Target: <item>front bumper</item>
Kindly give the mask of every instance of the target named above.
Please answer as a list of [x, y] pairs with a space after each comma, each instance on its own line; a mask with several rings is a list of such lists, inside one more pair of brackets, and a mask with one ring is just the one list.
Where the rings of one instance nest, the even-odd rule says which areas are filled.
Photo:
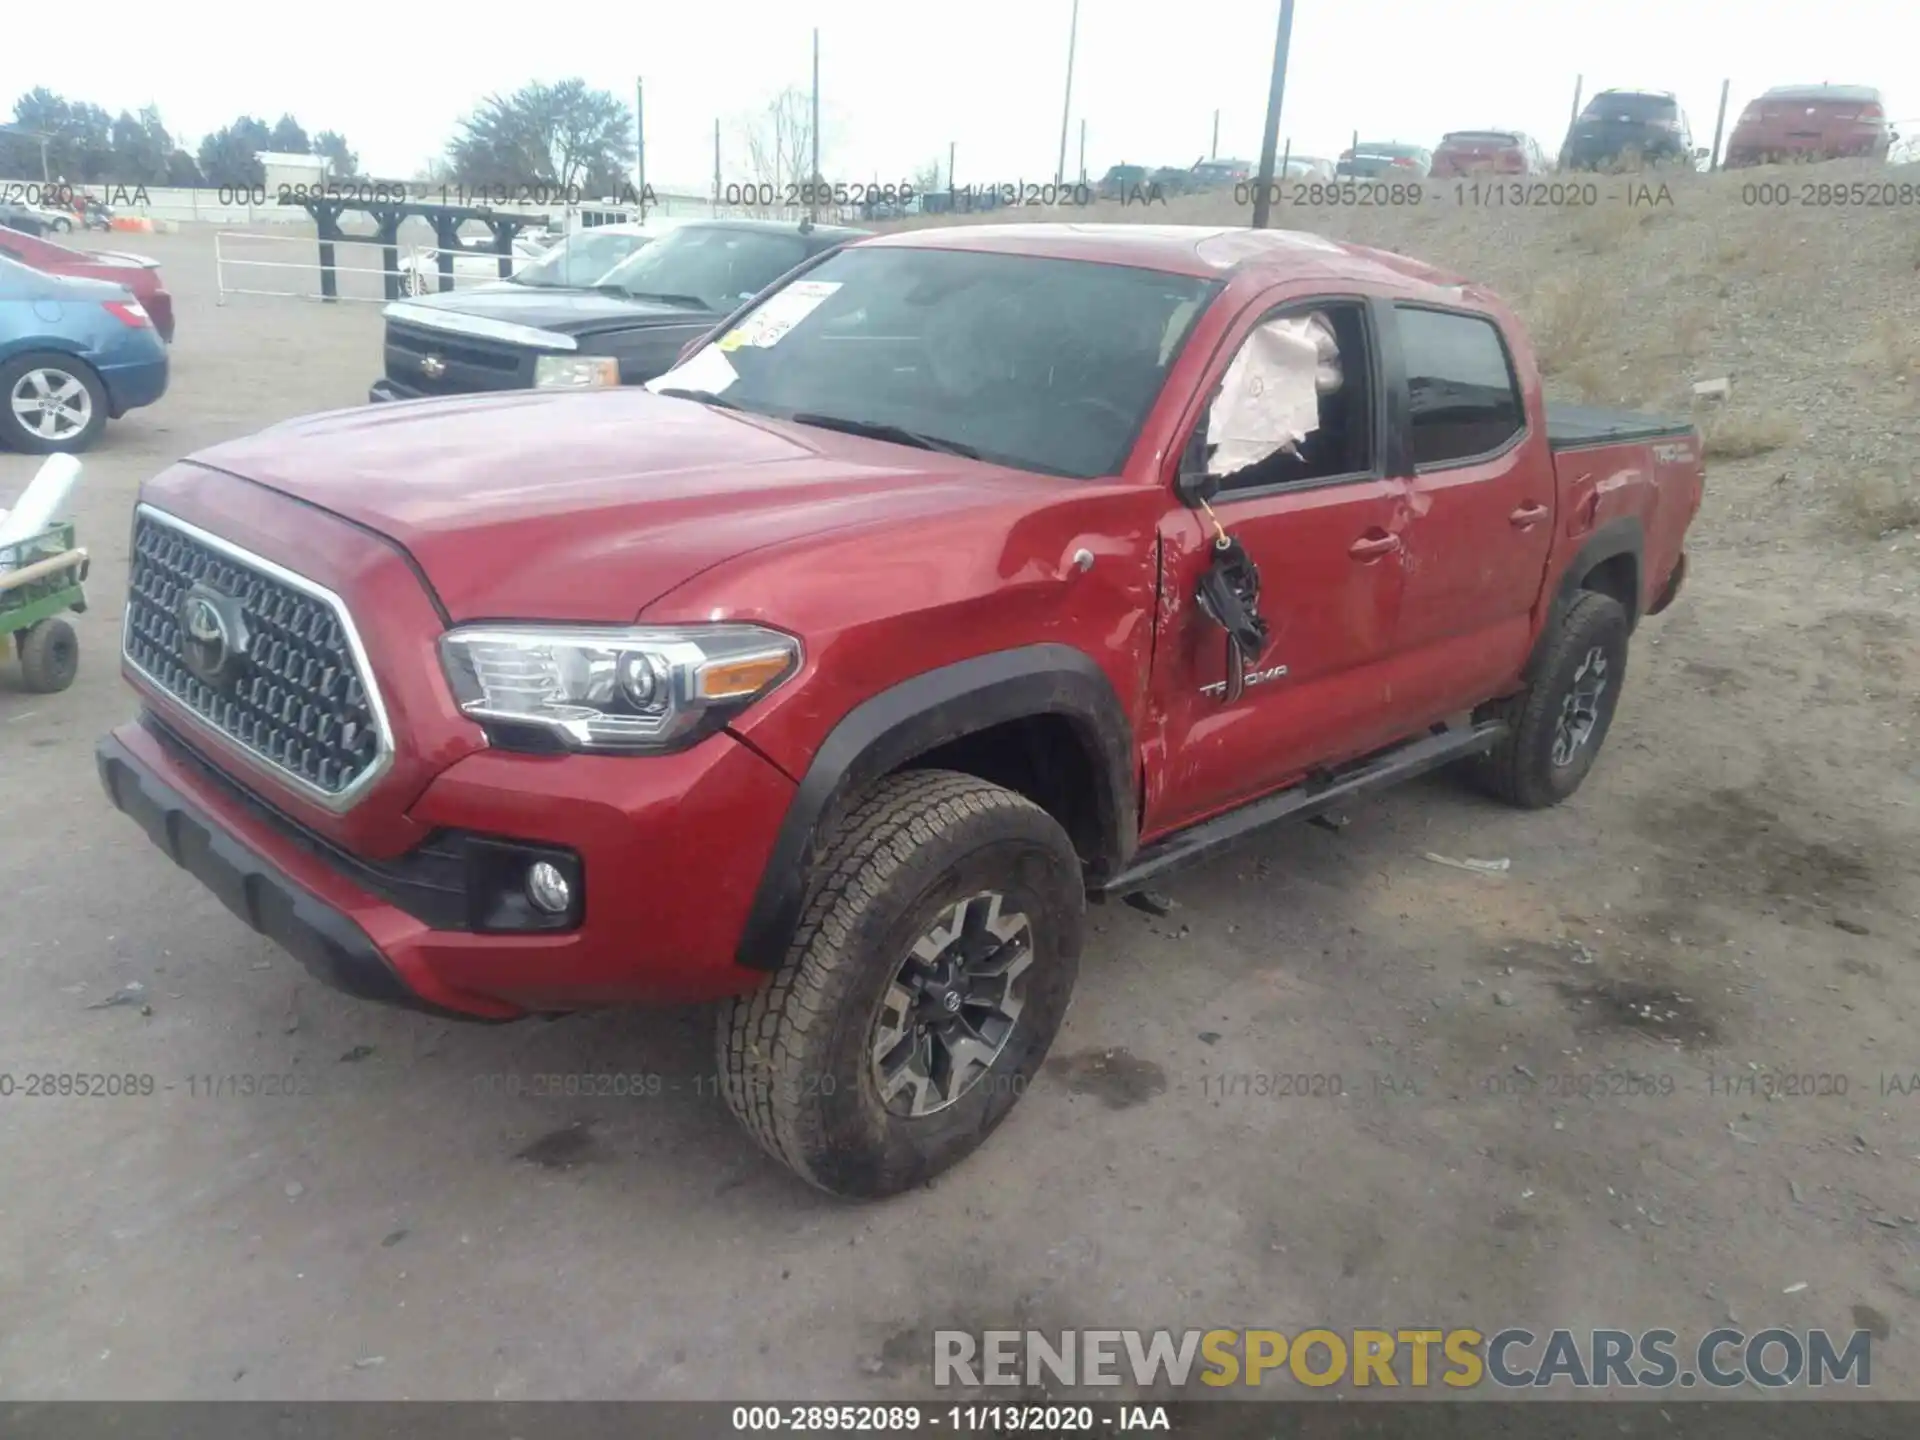
[[345, 852], [272, 809], [149, 715], [102, 738], [96, 752], [102, 782], [114, 804], [138, 821], [155, 843], [257, 931], [284, 947], [325, 984], [364, 998], [473, 1019], [506, 1020], [529, 1014], [633, 1003], [689, 1003], [742, 993], [765, 981], [766, 971], [740, 966], [735, 953], [753, 897], [794, 791], [793, 782], [758, 754], [724, 733], [679, 754], [643, 757], [526, 755], [487, 749], [458, 760], [430, 783], [408, 813], [436, 835], [513, 836], [516, 843], [562, 847], [579, 857], [585, 886], [580, 924], [566, 931], [479, 932], [421, 902], [419, 885], [392, 881], [408, 861], [371, 862]]
[[115, 734], [100, 740], [95, 753], [100, 780], [112, 802], [140, 825], [156, 845], [215, 894], [236, 916], [295, 956], [317, 978], [332, 987], [359, 997], [408, 1007], [435, 1010], [406, 987], [366, 932], [348, 916], [300, 887], [266, 855], [226, 829], [148, 766]]

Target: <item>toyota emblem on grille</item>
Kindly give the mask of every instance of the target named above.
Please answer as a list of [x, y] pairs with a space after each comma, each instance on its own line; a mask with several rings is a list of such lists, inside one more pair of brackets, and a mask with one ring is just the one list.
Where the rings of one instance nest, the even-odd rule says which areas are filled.
[[189, 587], [179, 605], [182, 659], [187, 669], [200, 680], [212, 687], [231, 673], [236, 661], [246, 653], [248, 634], [243, 611], [235, 598], [202, 583]]
[[436, 355], [426, 355], [419, 361], [419, 367], [423, 375], [431, 379], [438, 379], [446, 373], [446, 362], [440, 357]]

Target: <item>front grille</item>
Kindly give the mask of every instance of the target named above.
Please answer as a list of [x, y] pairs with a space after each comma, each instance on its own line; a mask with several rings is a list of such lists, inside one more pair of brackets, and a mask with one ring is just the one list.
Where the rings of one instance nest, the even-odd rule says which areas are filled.
[[[140, 672], [217, 731], [322, 800], [338, 804], [372, 775], [388, 751], [382, 719], [359, 666], [344, 611], [332, 595], [259, 559], [143, 506], [136, 514], [124, 637], [125, 655]], [[232, 612], [239, 624], [219, 626], [222, 639], [211, 652], [203, 645], [191, 659], [182, 625], [182, 602], [195, 586], [216, 605]]]
[[[532, 384], [533, 355], [502, 341], [442, 332], [388, 320], [385, 341], [386, 377], [424, 394], [457, 394], [485, 390], [525, 388]], [[431, 357], [444, 367], [438, 375], [429, 375], [421, 363]]]

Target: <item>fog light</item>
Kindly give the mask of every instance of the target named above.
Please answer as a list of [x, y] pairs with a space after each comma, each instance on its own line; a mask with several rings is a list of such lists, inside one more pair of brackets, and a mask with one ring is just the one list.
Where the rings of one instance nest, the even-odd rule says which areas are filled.
[[528, 867], [526, 879], [526, 892], [531, 903], [539, 910], [548, 914], [563, 914], [571, 904], [571, 886], [559, 867], [541, 860]]

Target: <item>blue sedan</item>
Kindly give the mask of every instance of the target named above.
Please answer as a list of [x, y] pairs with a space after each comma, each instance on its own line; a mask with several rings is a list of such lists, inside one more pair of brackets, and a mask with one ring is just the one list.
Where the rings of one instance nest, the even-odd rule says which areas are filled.
[[0, 445], [33, 454], [83, 451], [96, 439], [108, 420], [161, 399], [168, 384], [168, 352], [146, 311], [128, 289], [105, 281], [50, 275], [0, 256]]

